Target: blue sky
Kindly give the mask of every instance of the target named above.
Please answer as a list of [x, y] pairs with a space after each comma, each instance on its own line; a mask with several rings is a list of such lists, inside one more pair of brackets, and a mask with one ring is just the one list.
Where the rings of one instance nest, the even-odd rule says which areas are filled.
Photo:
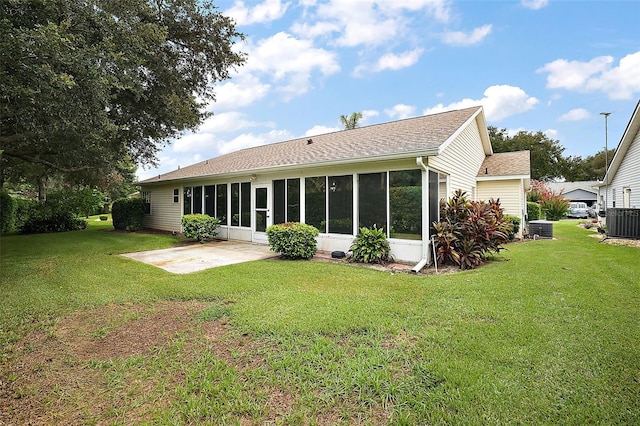
[[604, 111], [612, 113], [608, 120], [609, 149], [617, 146], [640, 95], [640, 1], [565, 1], [543, 0], [500, 1], [394, 0], [292, 0], [236, 1], [228, 0], [215, 2], [221, 12], [236, 19], [238, 29], [248, 38], [236, 48], [248, 54], [248, 62], [216, 87], [216, 101], [207, 107], [215, 114], [194, 133], [187, 133], [160, 152], [158, 168], [139, 168], [138, 179], [143, 179], [237, 150], [341, 129], [339, 116], [362, 111], [361, 126], [482, 104], [489, 124], [510, 130], [542, 131], [566, 148], [564, 155], [592, 155], [605, 147]]

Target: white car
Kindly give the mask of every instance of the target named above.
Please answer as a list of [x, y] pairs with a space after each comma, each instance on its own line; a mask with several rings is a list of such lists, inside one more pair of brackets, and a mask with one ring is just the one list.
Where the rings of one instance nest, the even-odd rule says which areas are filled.
[[584, 202], [571, 202], [567, 214], [567, 218], [573, 217], [576, 218], [588, 218], [588, 205]]

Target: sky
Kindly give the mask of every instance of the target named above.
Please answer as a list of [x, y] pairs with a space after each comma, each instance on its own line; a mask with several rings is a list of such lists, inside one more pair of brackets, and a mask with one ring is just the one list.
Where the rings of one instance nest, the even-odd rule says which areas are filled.
[[[232, 72], [232, 77], [215, 85], [216, 101], [206, 107], [213, 115], [195, 131], [184, 134], [158, 153], [159, 167], [138, 168], [137, 178], [141, 180], [241, 149], [341, 130], [340, 115], [362, 112], [361, 126], [365, 126], [482, 104], [488, 125], [510, 131], [542, 131], [565, 148], [564, 155], [586, 157], [604, 149], [607, 136], [609, 149], [617, 147], [640, 96], [640, 1], [593, 1], [541, 0], [503, 1], [397, 0], [269, 0], [259, 1], [219, 0], [214, 3], [222, 13], [235, 19], [238, 30], [247, 37], [234, 48], [248, 54], [245, 65]], [[605, 133], [605, 119], [600, 112], [610, 112]]]

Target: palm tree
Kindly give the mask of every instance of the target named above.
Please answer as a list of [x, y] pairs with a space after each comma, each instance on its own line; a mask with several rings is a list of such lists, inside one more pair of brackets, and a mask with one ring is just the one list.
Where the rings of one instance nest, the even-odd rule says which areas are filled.
[[359, 112], [355, 112], [350, 115], [351, 116], [342, 115], [340, 116], [340, 120], [342, 123], [345, 129], [348, 130], [354, 129], [359, 126], [358, 121], [363, 118], [363, 114]]

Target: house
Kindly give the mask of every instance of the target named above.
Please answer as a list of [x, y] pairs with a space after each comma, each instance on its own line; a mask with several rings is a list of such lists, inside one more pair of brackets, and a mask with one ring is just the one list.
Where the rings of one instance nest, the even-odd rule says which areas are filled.
[[620, 141], [602, 182], [597, 186], [601, 204], [605, 206], [607, 236], [614, 237], [640, 239], [640, 102], [639, 100]]
[[526, 211], [525, 192], [529, 185], [529, 152], [493, 154], [482, 107], [464, 109], [291, 140], [233, 152], [139, 182], [142, 194], [148, 205], [145, 227], [180, 232], [182, 214], [205, 213], [222, 219], [219, 238], [267, 243], [266, 228], [271, 224], [299, 221], [319, 228], [318, 249], [322, 251], [347, 251], [361, 226], [384, 228], [389, 239], [392, 255], [398, 260], [418, 263], [419, 270], [430, 258], [430, 224], [438, 220], [440, 200], [462, 188], [471, 199], [500, 198], [507, 213], [523, 218]]
[[597, 185], [601, 206], [606, 204], [606, 208], [627, 208], [640, 209], [640, 102], [639, 100], [619, 143], [602, 182]]
[[563, 197], [568, 201], [585, 202], [589, 207], [598, 201], [598, 193], [597, 189], [593, 189], [601, 182], [597, 181], [578, 181], [576, 182], [548, 182], [547, 185], [554, 193], [562, 193]]

